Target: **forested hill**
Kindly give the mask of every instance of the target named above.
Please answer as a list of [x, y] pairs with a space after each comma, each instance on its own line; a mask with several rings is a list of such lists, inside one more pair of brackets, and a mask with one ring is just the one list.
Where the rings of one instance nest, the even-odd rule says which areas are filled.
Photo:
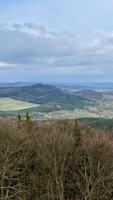
[[89, 101], [86, 97], [82, 97], [78, 95], [78, 96], [73, 93], [74, 94], [70, 94], [67, 90], [67, 92], [60, 89], [55, 86], [42, 84], [36, 84], [31, 86], [17, 87], [12, 87], [0, 88], [0, 97], [8, 97], [20, 100], [22, 100], [35, 103], [42, 104], [54, 102], [55, 103], [59, 103], [75, 105], [83, 105], [89, 103]]

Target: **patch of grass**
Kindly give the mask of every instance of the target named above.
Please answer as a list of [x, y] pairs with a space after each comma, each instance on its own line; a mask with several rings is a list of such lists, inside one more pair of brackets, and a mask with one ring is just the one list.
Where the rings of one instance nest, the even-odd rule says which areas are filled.
[[36, 104], [23, 101], [17, 100], [10, 98], [0, 98], [0, 111], [16, 111], [24, 109], [33, 108], [40, 106], [41, 105]]

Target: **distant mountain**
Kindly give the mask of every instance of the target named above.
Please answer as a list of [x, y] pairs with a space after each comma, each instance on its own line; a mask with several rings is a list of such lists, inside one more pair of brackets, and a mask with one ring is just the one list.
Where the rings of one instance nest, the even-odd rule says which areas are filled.
[[85, 98], [98, 99], [102, 98], [103, 97], [103, 93], [102, 92], [98, 92], [93, 90], [82, 90], [75, 93], [76, 96], [80, 96]]
[[42, 84], [36, 84], [31, 86], [17, 87], [12, 87], [0, 88], [0, 97], [10, 97], [16, 99], [30, 102], [35, 103], [42, 104], [53, 103], [62, 104], [66, 104], [76, 106], [82, 106], [87, 105], [92, 102], [89, 101], [86, 95], [86, 97], [83, 97], [78, 94], [75, 95], [74, 93], [72, 94], [67, 91], [68, 92], [65, 92], [55, 86]]
[[30, 86], [36, 83], [33, 82], [11, 82], [13, 83], [4, 82], [6, 83], [0, 82], [0, 87], [17, 87]]
[[64, 90], [74, 91], [81, 90], [99, 90], [104, 89], [105, 90], [106, 89], [113, 90], [113, 83], [73, 83], [69, 84], [57, 84], [58, 87]]

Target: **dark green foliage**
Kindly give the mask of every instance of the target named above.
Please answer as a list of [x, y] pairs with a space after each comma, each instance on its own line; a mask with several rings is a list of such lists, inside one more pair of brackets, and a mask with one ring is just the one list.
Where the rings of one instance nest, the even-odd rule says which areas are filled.
[[113, 119], [109, 119], [99, 118], [81, 118], [83, 119], [79, 119], [79, 123], [80, 122], [84, 123], [94, 128], [101, 129], [105, 129], [109, 131], [113, 129]]
[[18, 114], [18, 120], [21, 121], [21, 116], [22, 115]]

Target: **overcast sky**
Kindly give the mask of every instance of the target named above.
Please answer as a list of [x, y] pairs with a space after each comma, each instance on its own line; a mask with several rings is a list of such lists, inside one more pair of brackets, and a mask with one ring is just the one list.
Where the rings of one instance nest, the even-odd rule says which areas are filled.
[[58, 82], [113, 82], [113, 0], [4, 0], [0, 0], [0, 82], [17, 81]]

